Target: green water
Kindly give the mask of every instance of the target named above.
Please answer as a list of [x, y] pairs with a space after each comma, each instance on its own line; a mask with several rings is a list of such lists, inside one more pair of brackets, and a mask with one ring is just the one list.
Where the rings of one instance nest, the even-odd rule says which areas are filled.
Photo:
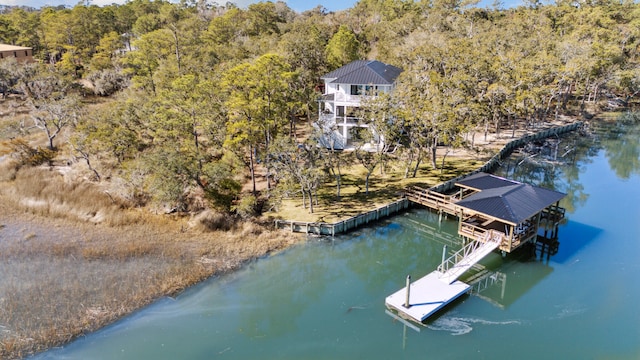
[[217, 358], [240, 359], [413, 359], [640, 359], [640, 166], [640, 126], [627, 124], [598, 131], [597, 139], [576, 136], [562, 140], [560, 153], [569, 164], [554, 162], [532, 163], [517, 157], [502, 167], [500, 174], [566, 192], [567, 221], [559, 228], [559, 252], [551, 257], [530, 256], [525, 251], [504, 258], [492, 253], [483, 263], [499, 281], [478, 295], [466, 295], [416, 332], [385, 313], [384, 298], [403, 286], [407, 273], [416, 279], [432, 271], [441, 259], [443, 243], [455, 248], [456, 223], [451, 219], [438, 223], [437, 215], [424, 210], [412, 210], [351, 234], [334, 238], [314, 238], [283, 253], [254, 262], [235, 273], [215, 278], [192, 288], [175, 299], [164, 299], [109, 327], [80, 339], [65, 347], [40, 354], [37, 359], [203, 359]]

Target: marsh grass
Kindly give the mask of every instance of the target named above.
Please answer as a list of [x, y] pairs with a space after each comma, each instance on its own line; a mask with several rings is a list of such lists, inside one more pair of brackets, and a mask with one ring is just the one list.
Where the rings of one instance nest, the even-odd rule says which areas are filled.
[[160, 216], [124, 209], [92, 184], [68, 184], [54, 172], [41, 169], [19, 170], [15, 182], [3, 184], [0, 196], [0, 324], [0, 358], [20, 358], [67, 342], [83, 334], [97, 329], [161, 297], [174, 295], [185, 288], [210, 276], [235, 269], [245, 262], [284, 248], [301, 239], [286, 233], [271, 231], [253, 223], [235, 222], [227, 216], [210, 213], [191, 218]]
[[17, 207], [29, 212], [49, 217], [79, 220], [97, 223], [105, 223], [109, 225], [124, 225], [140, 221], [140, 212], [127, 211], [125, 202], [111, 196], [98, 185], [90, 182], [82, 181], [69, 182], [65, 180], [63, 175], [49, 167], [23, 167], [15, 170], [15, 174], [4, 181], [13, 180], [11, 184], [4, 189], [4, 197]]

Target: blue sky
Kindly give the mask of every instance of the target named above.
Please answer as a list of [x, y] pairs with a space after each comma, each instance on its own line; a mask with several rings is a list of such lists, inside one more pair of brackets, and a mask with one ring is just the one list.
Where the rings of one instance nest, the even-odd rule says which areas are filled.
[[[287, 4], [293, 9], [299, 12], [311, 9], [320, 4], [331, 11], [343, 10], [352, 7], [358, 0], [286, 0]], [[0, 0], [0, 4], [5, 5], [22, 5], [36, 7], [41, 7], [47, 5], [55, 6], [62, 5], [75, 6], [80, 0]], [[100, 6], [115, 3], [123, 4], [126, 0], [91, 0], [91, 3]], [[245, 7], [251, 3], [258, 2], [257, 0], [230, 0], [241, 7]], [[506, 7], [521, 3], [521, 0], [502, 0]], [[489, 6], [494, 1], [490, 0], [482, 0], [479, 6]], [[227, 0], [219, 0], [218, 3], [224, 4]]]

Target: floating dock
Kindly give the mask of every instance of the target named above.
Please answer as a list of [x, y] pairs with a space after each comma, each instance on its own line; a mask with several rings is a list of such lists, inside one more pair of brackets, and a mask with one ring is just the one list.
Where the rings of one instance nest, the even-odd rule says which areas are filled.
[[400, 316], [408, 318], [417, 322], [421, 322], [457, 298], [469, 291], [471, 286], [461, 281], [457, 280], [449, 284], [441, 279], [444, 274], [436, 270], [409, 285], [410, 286], [409, 307], [404, 307], [407, 293], [406, 287], [387, 297], [385, 301], [386, 306], [397, 311]]
[[412, 283], [407, 276], [407, 286], [387, 297], [384, 304], [389, 308], [397, 311], [400, 316], [416, 322], [421, 322], [471, 289], [471, 285], [465, 283], [457, 279], [474, 265], [500, 245], [501, 237], [493, 236], [493, 232], [487, 232], [483, 237], [469, 243], [445, 260], [447, 246], [443, 250], [443, 260], [438, 269]]

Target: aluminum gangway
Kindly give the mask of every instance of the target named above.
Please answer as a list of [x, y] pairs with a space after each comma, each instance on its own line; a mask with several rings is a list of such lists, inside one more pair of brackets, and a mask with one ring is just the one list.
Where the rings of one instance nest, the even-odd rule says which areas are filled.
[[459, 277], [491, 252], [500, 246], [502, 239], [502, 233], [492, 231], [494, 230], [490, 230], [485, 232], [482, 240], [479, 239], [473, 240], [468, 244], [445, 260], [438, 266], [437, 270], [440, 274], [439, 279], [444, 282], [450, 284], [457, 280]]

